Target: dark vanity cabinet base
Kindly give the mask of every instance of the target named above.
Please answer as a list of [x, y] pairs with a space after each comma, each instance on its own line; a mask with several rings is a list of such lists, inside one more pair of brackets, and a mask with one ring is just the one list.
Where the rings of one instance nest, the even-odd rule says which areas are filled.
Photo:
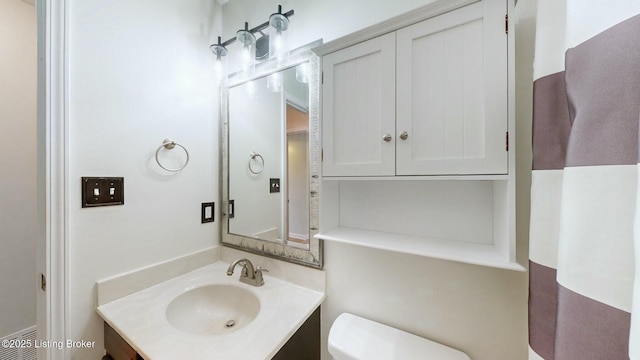
[[105, 322], [104, 325], [104, 335], [105, 349], [108, 354], [102, 360], [143, 360], [142, 358], [114, 329]]
[[306, 321], [279, 351], [271, 360], [320, 360], [321, 349], [320, 332], [320, 307], [318, 307]]
[[[320, 336], [320, 306], [313, 313], [279, 351], [271, 360], [320, 360], [321, 347]], [[143, 360], [130, 345], [112, 328], [106, 322], [104, 323], [105, 349], [107, 354], [102, 360]]]

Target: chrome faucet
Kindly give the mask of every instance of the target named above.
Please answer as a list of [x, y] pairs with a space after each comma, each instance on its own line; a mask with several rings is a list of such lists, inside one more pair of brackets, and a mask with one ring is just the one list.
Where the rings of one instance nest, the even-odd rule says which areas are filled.
[[240, 264], [243, 266], [239, 280], [247, 284], [254, 286], [262, 286], [264, 282], [262, 271], [268, 271], [268, 269], [260, 267], [254, 268], [253, 264], [249, 260], [245, 258], [246, 259], [238, 259], [233, 262], [229, 266], [227, 270], [227, 275], [232, 276], [236, 265]]

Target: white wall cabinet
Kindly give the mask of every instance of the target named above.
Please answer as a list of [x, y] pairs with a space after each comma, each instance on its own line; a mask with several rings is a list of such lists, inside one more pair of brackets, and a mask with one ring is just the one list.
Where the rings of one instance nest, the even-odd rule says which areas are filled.
[[441, 0], [409, 13], [328, 43], [315, 50], [323, 59], [322, 107], [323, 165], [321, 188], [319, 239], [334, 241], [404, 253], [514, 270], [525, 270], [517, 261], [515, 211], [515, 170], [515, 152], [508, 149], [508, 131], [512, 138], [510, 146], [514, 150], [514, 36], [508, 32], [507, 15], [514, 7], [513, 0]]
[[323, 175], [346, 176], [350, 175], [373, 176], [395, 175], [395, 151], [392, 139], [395, 129], [395, 67], [396, 39], [394, 32], [355, 45], [323, 57]]
[[485, 0], [442, 14], [323, 56], [323, 176], [459, 175], [480, 174], [506, 174], [508, 170], [508, 156], [506, 140], [508, 130], [507, 85], [507, 35], [505, 31], [506, 0]]

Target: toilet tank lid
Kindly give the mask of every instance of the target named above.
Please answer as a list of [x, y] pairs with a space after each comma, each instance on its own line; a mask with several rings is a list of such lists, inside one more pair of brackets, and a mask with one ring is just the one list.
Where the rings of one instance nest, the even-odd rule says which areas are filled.
[[342, 313], [334, 322], [329, 333], [328, 344], [329, 353], [338, 360], [388, 360], [392, 359], [413, 360], [424, 360], [428, 359], [439, 360], [471, 360], [465, 353], [430, 340], [405, 332], [401, 330], [348, 313]]

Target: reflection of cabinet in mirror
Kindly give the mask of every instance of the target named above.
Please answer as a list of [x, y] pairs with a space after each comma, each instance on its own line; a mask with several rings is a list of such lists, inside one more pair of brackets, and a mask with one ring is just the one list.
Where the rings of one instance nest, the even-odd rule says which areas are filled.
[[504, 0], [452, 1], [443, 0], [325, 45], [317, 51], [323, 58], [323, 182], [320, 238], [400, 252], [517, 270], [524, 269], [516, 262], [515, 241], [515, 171], [515, 153], [507, 147], [506, 134], [514, 130], [513, 96], [513, 35], [505, 32], [505, 17], [513, 8], [513, 2]]

